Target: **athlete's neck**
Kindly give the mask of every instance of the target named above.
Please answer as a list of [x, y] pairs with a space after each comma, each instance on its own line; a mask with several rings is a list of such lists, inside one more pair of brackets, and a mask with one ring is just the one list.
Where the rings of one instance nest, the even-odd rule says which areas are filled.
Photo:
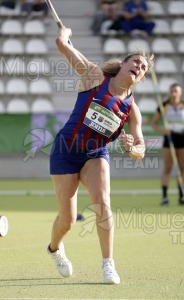
[[111, 78], [109, 84], [109, 91], [112, 95], [121, 98], [119, 99], [123, 99], [127, 97], [128, 97], [129, 94], [130, 96], [131, 90], [126, 86], [122, 86], [122, 83], [120, 84], [117, 83], [117, 79]]

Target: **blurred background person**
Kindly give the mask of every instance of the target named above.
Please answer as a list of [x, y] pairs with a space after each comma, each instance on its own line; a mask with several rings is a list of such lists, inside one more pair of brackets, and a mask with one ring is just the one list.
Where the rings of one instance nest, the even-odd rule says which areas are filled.
[[145, 0], [125, 0], [124, 2], [123, 0], [123, 5], [120, 18], [114, 23], [110, 27], [109, 29], [122, 30], [126, 32], [127, 33], [142, 33], [150, 35], [152, 32], [155, 26], [155, 22], [149, 20], [150, 15], [149, 14], [149, 9], [147, 4]]
[[119, 1], [117, 0], [100, 0], [98, 9], [94, 15], [93, 20], [91, 26], [91, 30], [92, 30], [94, 34], [99, 34], [101, 30], [101, 26], [103, 22], [108, 20], [112, 23], [118, 18], [119, 6]]
[[4, 0], [0, 1], [0, 6], [7, 7], [5, 8], [11, 9], [15, 9], [16, 5], [18, 1], [16, 0]]
[[122, 29], [121, 26], [121, 22], [125, 20], [126, 20], [126, 14], [130, 0], [122, 0], [121, 3], [120, 10], [119, 10], [117, 18], [112, 22], [108, 29], [111, 30], [113, 30], [118, 31]]
[[[173, 165], [173, 161], [171, 153], [170, 146], [169, 137], [171, 137], [174, 145], [179, 167], [182, 175], [183, 180], [184, 182], [184, 103], [182, 99], [182, 87], [178, 83], [174, 83], [176, 84], [171, 85], [169, 92], [169, 96], [167, 100], [163, 104], [166, 119], [168, 123], [168, 129], [164, 128], [160, 126], [160, 121], [162, 117], [161, 112], [159, 107], [152, 119], [152, 126], [154, 130], [164, 135], [162, 154], [163, 152], [163, 164], [164, 162], [162, 177], [161, 176], [162, 192], [162, 198], [161, 205], [168, 205], [169, 203], [168, 194], [168, 190], [169, 180], [171, 172]], [[184, 200], [183, 193], [181, 189], [178, 184], [179, 196], [178, 200], [179, 204], [184, 204]]]
[[21, 5], [21, 12], [26, 13], [29, 19], [31, 16], [32, 12], [43, 12], [43, 16], [45, 19], [48, 15], [48, 7], [45, 1], [41, 0], [22, 0], [20, 1]]

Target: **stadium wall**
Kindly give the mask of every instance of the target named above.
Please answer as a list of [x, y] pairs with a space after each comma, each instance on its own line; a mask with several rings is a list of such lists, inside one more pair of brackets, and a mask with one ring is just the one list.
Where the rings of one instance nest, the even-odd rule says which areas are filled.
[[[48, 154], [42, 153], [38, 153], [30, 156], [30, 153], [24, 153], [12, 155], [0, 155], [0, 179], [11, 178], [23, 178], [21, 179], [30, 178], [41, 178], [46, 179], [50, 177], [49, 172], [49, 158]], [[135, 161], [131, 159], [126, 155], [111, 155], [110, 163], [111, 173], [111, 178], [159, 178], [161, 174], [163, 165], [162, 159], [161, 155], [150, 155], [148, 154], [143, 161]], [[171, 175], [174, 176], [174, 169]]]

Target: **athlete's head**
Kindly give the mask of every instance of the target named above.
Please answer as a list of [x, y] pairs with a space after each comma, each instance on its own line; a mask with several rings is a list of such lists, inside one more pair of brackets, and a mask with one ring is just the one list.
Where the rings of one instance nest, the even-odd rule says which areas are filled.
[[173, 103], [180, 102], [181, 100], [182, 92], [182, 88], [180, 84], [176, 83], [175, 83], [171, 85], [169, 91], [169, 95], [170, 99]]
[[102, 69], [104, 73], [105, 76], [114, 77], [119, 73], [122, 67], [122, 64], [126, 64], [132, 62], [133, 64], [136, 63], [137, 65], [135, 58], [138, 58], [140, 62], [138, 63], [143, 63], [144, 65], [143, 67], [144, 71], [142, 75], [143, 77], [146, 76], [146, 75], [152, 67], [153, 65], [153, 61], [154, 55], [148, 55], [143, 51], [139, 51], [128, 54], [123, 60], [117, 59], [112, 59], [106, 62], [105, 63]]

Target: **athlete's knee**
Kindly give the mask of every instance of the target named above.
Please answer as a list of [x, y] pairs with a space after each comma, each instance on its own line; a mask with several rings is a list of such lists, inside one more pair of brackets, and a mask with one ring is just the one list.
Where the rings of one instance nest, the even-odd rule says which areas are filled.
[[106, 205], [108, 205], [110, 202], [110, 192], [109, 192], [106, 190], [102, 190], [100, 189], [99, 191], [97, 188], [95, 192], [93, 192], [93, 202], [96, 203], [100, 203]]
[[112, 211], [110, 207], [104, 204], [100, 204], [100, 206], [99, 207], [97, 203], [96, 205], [94, 205], [95, 210], [96, 214], [96, 222], [97, 228], [101, 229], [110, 230], [112, 228], [113, 224], [113, 215]]
[[76, 217], [71, 217], [65, 218], [59, 217], [58, 220], [58, 224], [59, 230], [60, 230], [66, 233], [72, 229], [76, 222]]
[[172, 163], [166, 163], [164, 167], [164, 171], [166, 175], [167, 174], [171, 172], [172, 168]]

